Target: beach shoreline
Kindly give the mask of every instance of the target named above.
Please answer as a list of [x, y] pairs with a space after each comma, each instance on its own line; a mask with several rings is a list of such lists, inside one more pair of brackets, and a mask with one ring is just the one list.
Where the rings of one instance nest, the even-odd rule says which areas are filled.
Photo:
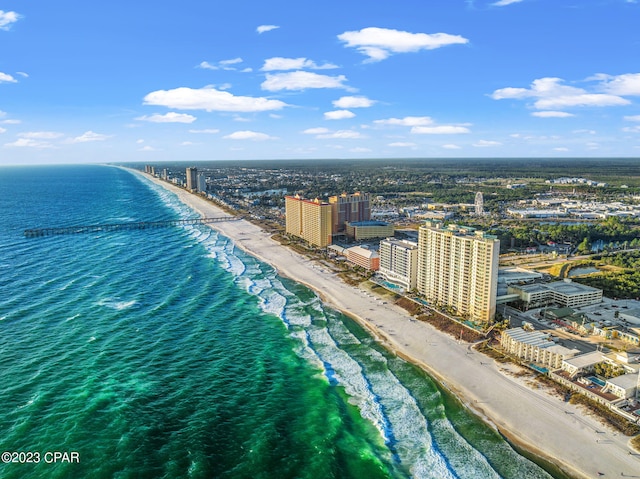
[[[385, 303], [355, 286], [348, 286], [334, 274], [273, 240], [269, 234], [253, 223], [241, 220], [216, 223], [208, 225], [234, 242], [237, 247], [271, 266], [281, 275], [306, 286], [315, 292], [323, 302], [347, 315], [367, 330], [394, 354], [423, 369], [467, 407], [502, 434], [512, 444], [551, 463], [572, 477], [631, 476], [640, 470], [640, 457], [631, 454], [627, 438], [603, 426], [596, 418], [586, 416], [576, 407], [546, 393], [528, 388], [503, 373], [493, 361], [431, 326], [412, 318], [398, 306]], [[127, 169], [176, 194], [180, 200], [205, 217], [232, 216], [203, 197], [136, 170]]]

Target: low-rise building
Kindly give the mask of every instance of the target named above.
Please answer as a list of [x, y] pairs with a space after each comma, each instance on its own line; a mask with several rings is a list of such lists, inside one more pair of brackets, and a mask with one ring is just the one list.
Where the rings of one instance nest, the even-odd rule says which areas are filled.
[[394, 227], [392, 224], [380, 221], [362, 221], [358, 222], [349, 222], [345, 223], [345, 231], [347, 236], [356, 240], [357, 241], [361, 241], [369, 239], [391, 237], [394, 233]]
[[539, 331], [526, 331], [521, 328], [513, 328], [502, 332], [501, 340], [501, 344], [505, 352], [527, 361], [546, 366], [553, 369], [560, 369], [564, 360], [577, 355], [580, 351], [573, 349], [569, 349], [552, 341], [550, 335]]
[[574, 308], [598, 303], [602, 302], [602, 290], [588, 286], [573, 282], [569, 279], [545, 284], [541, 283], [525, 285], [511, 285], [508, 289], [509, 294], [518, 294], [521, 300], [526, 303], [528, 308], [532, 308], [554, 304], [562, 306]]
[[594, 366], [604, 360], [605, 356], [602, 352], [598, 351], [588, 353], [579, 355], [569, 358], [563, 360], [561, 368], [569, 374], [571, 378], [583, 375], [594, 371]]
[[360, 246], [355, 246], [345, 250], [344, 252], [348, 261], [371, 271], [378, 271], [380, 264], [380, 259], [378, 253], [372, 250], [367, 249]]
[[626, 399], [628, 398], [635, 397], [638, 385], [638, 374], [626, 374], [613, 378], [607, 380], [603, 392], [608, 392], [620, 398]]

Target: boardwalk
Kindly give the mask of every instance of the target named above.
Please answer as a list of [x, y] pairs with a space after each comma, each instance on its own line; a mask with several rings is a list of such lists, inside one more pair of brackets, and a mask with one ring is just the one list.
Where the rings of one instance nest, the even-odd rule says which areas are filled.
[[108, 232], [117, 231], [151, 229], [180, 226], [181, 225], [190, 225], [207, 224], [224, 221], [234, 221], [242, 219], [243, 217], [227, 216], [225, 217], [214, 217], [183, 219], [133, 222], [110, 224], [103, 224], [60, 227], [53, 227], [30, 229], [24, 230], [24, 235], [28, 237], [36, 237], [56, 235]]

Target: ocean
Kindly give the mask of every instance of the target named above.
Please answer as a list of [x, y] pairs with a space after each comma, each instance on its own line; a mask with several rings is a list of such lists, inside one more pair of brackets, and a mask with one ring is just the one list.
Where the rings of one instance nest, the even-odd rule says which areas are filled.
[[485, 425], [420, 369], [392, 355], [354, 321], [324, 305], [312, 291], [276, 274], [272, 268], [241, 251], [229, 240], [204, 225], [26, 238], [22, 232], [28, 228], [83, 225], [198, 217], [173, 194], [132, 172], [107, 165], [0, 167], [0, 357], [2, 385], [0, 389], [0, 478], [17, 478], [435, 478], [543, 478], [558, 477], [520, 454], [493, 429]]

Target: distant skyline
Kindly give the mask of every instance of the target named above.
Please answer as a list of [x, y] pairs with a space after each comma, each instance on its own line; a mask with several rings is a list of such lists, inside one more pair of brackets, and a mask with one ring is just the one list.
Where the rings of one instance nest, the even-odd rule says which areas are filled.
[[271, 159], [455, 157], [640, 157], [640, 28], [640, 0], [401, 0], [300, 2], [240, 0], [233, 2], [180, 1], [92, 2], [34, 0], [30, 2], [4, 1], [0, 5], [0, 164], [192, 161]]

